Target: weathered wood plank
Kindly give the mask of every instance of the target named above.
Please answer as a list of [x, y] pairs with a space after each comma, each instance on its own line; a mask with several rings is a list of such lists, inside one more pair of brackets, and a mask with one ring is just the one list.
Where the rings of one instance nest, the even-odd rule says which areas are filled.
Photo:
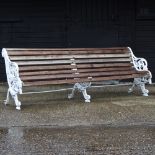
[[121, 48], [70, 48], [72, 49], [68, 48], [64, 49], [63, 48], [53, 49], [54, 48], [48, 49], [19, 49], [21, 48], [17, 49], [13, 49], [7, 48], [7, 49], [9, 56], [15, 55], [14, 56], [20, 55], [18, 56], [23, 55], [27, 56], [30, 55], [56, 55], [54, 54], [60, 55], [58, 54], [62, 55], [79, 54], [99, 54], [114, 53], [112, 54], [130, 53], [128, 49], [123, 47]]
[[66, 69], [59, 70], [61, 69], [57, 70], [46, 70], [40, 71], [36, 70], [38, 71], [33, 70], [35, 71], [24, 72], [20, 72], [20, 76], [27, 76], [42, 75], [49, 75], [62, 74], [77, 73], [86, 73], [91, 72], [89, 73], [94, 72], [98, 72], [113, 71], [122, 71], [133, 70], [133, 68], [129, 67], [118, 67], [120, 68], [116, 67], [112, 67], [114, 68], [96, 68], [84, 69], [86, 68], [82, 69], [75, 69], [77, 70], [72, 69], [68, 69], [64, 70]]
[[94, 58], [105, 58], [103, 59], [108, 58], [128, 58], [132, 55], [129, 53], [125, 53], [127, 54], [90, 54], [84, 55], [86, 54], [80, 55], [73, 55], [75, 54], [71, 55], [70, 54], [68, 55], [50, 55], [34, 56], [12, 56], [9, 58], [13, 61], [20, 60], [48, 60], [52, 59], [50, 60], [61, 59], [59, 60], [64, 59], [73, 59], [71, 58], [80, 59], [85, 59], [89, 57], [89, 59]]
[[75, 54], [75, 55], [82, 54], [80, 55], [87, 54], [120, 54], [129, 53], [129, 52], [121, 50], [114, 50], [116, 51], [112, 50], [114, 51], [110, 50], [112, 51], [108, 50], [97, 50], [95, 51], [92, 50], [88, 51], [17, 51], [19, 52], [15, 51], [9, 51], [8, 54], [10, 56], [21, 56], [19, 55], [31, 56], [46, 55], [66, 55]]
[[134, 74], [130, 75], [116, 76], [101, 77], [97, 77], [89, 79], [88, 78], [72, 79], [58, 80], [57, 78], [56, 80], [42, 81], [26, 82], [24, 82], [24, 86], [39, 86], [43, 85], [58, 84], [65, 84], [81, 82], [85, 81], [86, 82], [91, 82], [95, 81], [95, 82], [99, 81], [114, 80], [129, 79], [134, 78], [141, 77], [145, 74]]
[[131, 75], [135, 73], [135, 70], [129, 70], [127, 71], [117, 71], [99, 72], [101, 73], [97, 72], [86, 73], [72, 74], [63, 74], [47, 75], [41, 75], [25, 76], [21, 76], [21, 78], [23, 81], [27, 81], [30, 80], [28, 81], [39, 80], [55, 79], [62, 79], [60, 78], [65, 79], [77, 78], [86, 77], [101, 77], [115, 75], [126, 75], [130, 74]]
[[109, 47], [107, 48], [6, 48], [7, 51], [78, 51], [76, 50], [80, 51], [81, 49], [81, 51], [92, 50], [96, 51], [97, 50], [126, 50], [127, 52], [128, 48], [126, 47]]
[[51, 70], [55, 69], [53, 70], [62, 69], [71, 69], [77, 67], [69, 64], [70, 65], [65, 64], [67, 65], [46, 65], [42, 66], [38, 65], [30, 66], [21, 66], [19, 67], [19, 71], [26, 72], [24, 71], [28, 71], [39, 70], [37, 71], [42, 70]]
[[101, 63], [114, 62], [112, 63], [117, 62], [130, 62], [131, 60], [131, 58], [111, 58], [105, 59], [101, 58], [103, 59], [80, 59], [82, 60], [78, 59], [72, 62], [79, 63], [93, 63], [98, 62], [96, 63]]
[[30, 71], [39, 70], [37, 71], [42, 70], [53, 70], [62, 69], [66, 69], [79, 68], [77, 69], [84, 68], [98, 68], [107, 67], [105, 68], [112, 67], [127, 67], [129, 66], [130, 67], [134, 65], [130, 63], [110, 63], [102, 64], [98, 64], [92, 63], [94, 64], [84, 64], [68, 65], [52, 65], [38, 66], [40, 65], [34, 66], [20, 66], [19, 70], [22, 71]]
[[98, 62], [99, 63], [111, 62], [115, 63], [113, 62], [129, 62], [132, 60], [129, 58], [111, 58], [107, 59], [85, 59], [69, 60], [57, 60], [49, 61], [51, 60], [41, 61], [36, 60], [38, 61], [14, 61], [19, 65], [45, 65], [49, 64], [47, 65], [62, 64], [68, 64], [75, 63], [73, 64], [84, 63], [94, 63]]

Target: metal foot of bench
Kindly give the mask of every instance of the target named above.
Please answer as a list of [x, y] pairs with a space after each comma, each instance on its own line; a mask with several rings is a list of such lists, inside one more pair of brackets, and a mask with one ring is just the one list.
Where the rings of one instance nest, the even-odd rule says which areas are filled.
[[9, 97], [10, 93], [11, 95], [14, 100], [16, 107], [17, 110], [20, 110], [21, 109], [20, 105], [21, 107], [21, 103], [18, 99], [17, 93], [13, 91], [10, 91], [10, 89], [8, 89], [7, 94], [6, 100], [4, 100], [4, 104], [7, 105], [9, 102]]
[[18, 99], [18, 96], [16, 95], [14, 95], [13, 98], [15, 102], [16, 106], [17, 111], [18, 110], [21, 110], [21, 103]]
[[145, 84], [149, 83], [150, 85], [152, 82], [151, 78], [152, 80], [152, 76], [151, 72], [147, 72], [149, 73], [145, 76], [140, 78], [134, 78], [133, 84], [131, 88], [130, 87], [128, 93], [134, 92], [133, 91], [134, 87], [137, 86], [141, 91], [143, 96], [148, 96], [149, 90], [148, 91], [145, 87]]
[[5, 105], [9, 103], [9, 92], [10, 94], [9, 90], [8, 88], [6, 100], [4, 100], [4, 103]]
[[70, 99], [74, 97], [75, 91], [76, 89], [80, 91], [80, 93], [81, 91], [84, 97], [85, 101], [86, 102], [90, 102], [91, 96], [87, 94], [87, 93], [86, 89], [91, 86], [91, 83], [76, 83], [73, 88], [71, 94], [68, 95], [69, 100]]

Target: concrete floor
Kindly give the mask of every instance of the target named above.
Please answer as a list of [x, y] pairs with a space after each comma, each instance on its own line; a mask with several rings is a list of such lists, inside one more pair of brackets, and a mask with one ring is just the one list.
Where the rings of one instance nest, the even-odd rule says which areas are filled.
[[[155, 85], [148, 86], [150, 93], [149, 97], [143, 97], [137, 90], [132, 94], [128, 94], [127, 91], [129, 86], [124, 86], [100, 88], [89, 89], [88, 93], [92, 96], [92, 103], [84, 103], [81, 94], [77, 93], [74, 99], [68, 100], [67, 95], [69, 91], [42, 94], [20, 95], [19, 98], [22, 103], [22, 110], [20, 111], [16, 110], [13, 101], [11, 100], [9, 105], [6, 106], [2, 103], [6, 96], [7, 86], [1, 83], [0, 88], [0, 153], [4, 155], [14, 155], [18, 154], [25, 155], [42, 155], [50, 154], [48, 155], [57, 154], [61, 155], [84, 154], [90, 154], [94, 155], [99, 154], [104, 155], [115, 155], [119, 154], [126, 155], [155, 155]], [[51, 87], [30, 88], [30, 91], [48, 89]], [[28, 89], [24, 90], [28, 92]]]

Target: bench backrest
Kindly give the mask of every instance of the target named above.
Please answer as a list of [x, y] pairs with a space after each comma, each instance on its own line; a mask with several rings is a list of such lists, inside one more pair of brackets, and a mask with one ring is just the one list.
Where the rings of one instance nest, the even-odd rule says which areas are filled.
[[130, 51], [127, 47], [122, 47], [120, 48], [72, 48], [40, 49], [42, 48], [36, 49], [6, 48], [7, 52], [9, 56], [10, 60], [17, 63], [19, 67], [19, 72], [21, 80], [24, 82], [25, 86], [37, 85], [54, 84], [60, 84], [81, 82], [92, 81], [116, 80], [125, 79], [129, 79], [135, 77], [140, 77], [142, 73], [138, 73], [133, 66], [132, 59]]

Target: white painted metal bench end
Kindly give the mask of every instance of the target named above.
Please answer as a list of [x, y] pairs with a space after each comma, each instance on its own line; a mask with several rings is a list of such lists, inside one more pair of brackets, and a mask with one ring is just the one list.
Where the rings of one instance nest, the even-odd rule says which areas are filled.
[[144, 76], [139, 78], [134, 78], [133, 84], [131, 88], [130, 87], [128, 93], [134, 92], [133, 91], [134, 87], [137, 86], [141, 91], [143, 96], [148, 96], [149, 91], [145, 88], [145, 84], [152, 84], [152, 75], [150, 71], [148, 69], [148, 64], [146, 60], [147, 59], [142, 58], [139, 58], [135, 57], [131, 49], [131, 48], [128, 47], [129, 51], [130, 50], [133, 61], [134, 66], [137, 71], [145, 71], [149, 72]]
[[9, 88], [8, 88], [6, 100], [4, 100], [5, 105], [8, 104], [9, 100], [9, 94], [11, 94], [11, 95], [14, 100], [16, 105], [16, 109], [18, 110], [22, 109], [19, 107], [21, 106], [21, 102], [18, 100], [18, 96], [16, 95], [21, 94], [22, 94], [22, 82], [19, 76], [19, 69], [17, 63], [13, 62], [11, 62], [8, 56], [7, 51], [4, 47], [2, 50], [2, 57], [4, 57], [6, 70], [7, 80]]

